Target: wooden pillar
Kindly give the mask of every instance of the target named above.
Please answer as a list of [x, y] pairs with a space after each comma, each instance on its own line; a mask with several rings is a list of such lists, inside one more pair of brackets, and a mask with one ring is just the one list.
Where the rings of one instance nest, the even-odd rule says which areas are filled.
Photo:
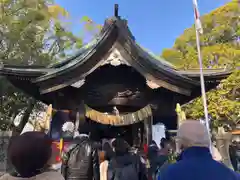
[[[75, 118], [77, 118], [75, 122], [75, 125], [77, 122], [78, 126], [78, 131], [86, 133], [91, 133], [90, 129], [86, 122], [85, 113], [86, 109], [85, 111], [85, 106], [83, 101], [82, 101], [76, 110]], [[77, 114], [78, 111], [78, 116]]]
[[145, 142], [148, 146], [151, 142], [152, 140], [152, 121], [153, 119], [151, 115], [150, 117], [149, 117], [145, 120], [144, 121], [144, 128], [145, 140], [144, 144]]
[[132, 134], [133, 146], [137, 147], [141, 147], [141, 131], [140, 133], [141, 129], [140, 124], [133, 124], [132, 127]]
[[144, 122], [141, 122], [140, 132], [140, 136], [141, 142], [140, 147], [144, 147], [143, 146], [145, 143], [145, 137], [144, 126]]
[[131, 145], [136, 146], [137, 142], [136, 129], [136, 124], [132, 124], [131, 127], [132, 143], [133, 144]]

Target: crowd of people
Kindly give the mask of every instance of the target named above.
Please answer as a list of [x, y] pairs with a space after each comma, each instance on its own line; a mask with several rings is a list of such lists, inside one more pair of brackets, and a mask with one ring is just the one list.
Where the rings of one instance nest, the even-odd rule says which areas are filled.
[[51, 146], [52, 140], [48, 135], [42, 132], [27, 132], [12, 138], [9, 145], [8, 154], [9, 161], [14, 168], [13, 172], [3, 175], [0, 180], [74, 180], [150, 180], [234, 180], [240, 179], [239, 174], [227, 167], [222, 163], [214, 160], [209, 148], [209, 139], [207, 131], [204, 125], [197, 121], [187, 120], [179, 127], [177, 134], [176, 142], [180, 152], [175, 162], [169, 160], [170, 154], [173, 154], [171, 144], [167, 139], [162, 139], [160, 143], [160, 149], [154, 140], [147, 148], [145, 157], [140, 151], [133, 151], [127, 142], [120, 138], [113, 139], [111, 142], [106, 142], [102, 147], [103, 155], [100, 159], [98, 149], [87, 134], [77, 134], [69, 146], [64, 149], [62, 155], [62, 163], [61, 172], [56, 171], [51, 168], [53, 163]]

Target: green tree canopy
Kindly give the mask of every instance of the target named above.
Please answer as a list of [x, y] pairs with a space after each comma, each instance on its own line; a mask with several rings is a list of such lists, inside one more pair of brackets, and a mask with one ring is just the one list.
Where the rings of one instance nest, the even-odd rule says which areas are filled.
[[[47, 65], [55, 62], [60, 61], [76, 51], [83, 45], [83, 37], [74, 35], [68, 28], [68, 24], [70, 19], [70, 16], [66, 10], [60, 6], [56, 4], [51, 0], [19, 0], [15, 1], [9, 0], [0, 0], [0, 50], [0, 63], [15, 65]], [[25, 110], [25, 123], [28, 119], [29, 115], [36, 104], [35, 100], [13, 87], [5, 78], [0, 77], [0, 123], [2, 128], [5, 128], [9, 127], [9, 123], [20, 111]], [[94, 31], [98, 26], [86, 16], [80, 21], [86, 24], [87, 27]]]
[[0, 60], [8, 64], [19, 64], [30, 65], [34, 64], [39, 65], [45, 65], [64, 57], [66, 51], [73, 48], [78, 48], [82, 46], [82, 40], [74, 35], [63, 26], [61, 19], [67, 17], [68, 13], [61, 7], [48, 0], [20, 0], [16, 1], [8, 0], [1, 0], [0, 20], [1, 24], [0, 32], [1, 34], [1, 44]]
[[[201, 17], [204, 33], [204, 34], [200, 36], [201, 46], [201, 50], [204, 68], [208, 68], [212, 69], [219, 68], [224, 68], [234, 71], [227, 79], [222, 81], [220, 85], [215, 89], [207, 93], [207, 98], [209, 114], [214, 120], [229, 120], [238, 121], [240, 118], [240, 101], [239, 97], [240, 83], [240, 69], [239, 71], [240, 61], [240, 11], [239, 4], [234, 0], [219, 8]], [[177, 38], [172, 48], [168, 49], [164, 49], [161, 56], [166, 60], [174, 64], [177, 68], [186, 70], [199, 67], [196, 45], [196, 34], [195, 27], [193, 26], [190, 28], [186, 29], [182, 35]], [[204, 117], [202, 98], [198, 98], [183, 106], [184, 109], [189, 117], [197, 119]], [[217, 125], [219, 121], [214, 121], [215, 125]]]
[[[205, 68], [213, 68], [226, 67], [231, 68], [235, 67], [240, 58], [240, 28], [239, 21], [240, 11], [239, 4], [235, 0], [205, 15], [201, 18], [204, 34], [200, 36], [201, 41], [201, 45], [203, 60], [203, 64]], [[196, 47], [196, 40], [195, 27], [193, 26], [190, 28], [185, 30], [183, 34], [177, 38], [175, 42], [173, 47], [169, 49], [164, 49], [161, 56], [166, 60], [174, 64], [179, 68], [183, 69], [198, 68], [198, 63]]]

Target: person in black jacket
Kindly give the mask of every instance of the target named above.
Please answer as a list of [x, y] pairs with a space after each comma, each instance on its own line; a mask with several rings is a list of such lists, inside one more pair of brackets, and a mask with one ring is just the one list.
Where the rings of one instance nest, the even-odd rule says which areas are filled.
[[126, 141], [123, 141], [125, 140], [118, 138], [120, 139], [116, 139], [113, 143], [113, 147], [115, 154], [115, 156], [110, 160], [108, 168], [107, 179], [110, 180], [147, 180], [146, 170], [145, 167], [141, 161], [139, 156], [135, 154], [130, 153], [129, 150], [129, 146]]
[[160, 150], [154, 141], [149, 147], [148, 154], [148, 156], [150, 164], [149, 172], [149, 176], [151, 179], [155, 179], [156, 174], [160, 169], [160, 168], [168, 162], [169, 143], [169, 141], [167, 139], [163, 138], [162, 139], [160, 144], [161, 148]]
[[237, 150], [237, 142], [232, 142], [234, 143], [230, 144], [229, 148], [229, 152], [230, 160], [234, 170], [237, 171], [238, 169], [238, 165]]
[[155, 141], [152, 141], [148, 148], [148, 152], [147, 157], [149, 161], [150, 165], [150, 169], [149, 167], [148, 172], [149, 174], [147, 175], [151, 178], [150, 179], [154, 176], [157, 169], [158, 163], [158, 159], [159, 159], [158, 157], [159, 149]]
[[74, 138], [74, 139], [71, 143], [64, 151], [62, 157], [63, 161], [62, 168], [62, 173], [65, 179], [66, 180], [98, 180], [100, 179], [99, 162], [98, 152], [96, 148], [93, 144], [88, 135], [84, 134], [81, 134]]

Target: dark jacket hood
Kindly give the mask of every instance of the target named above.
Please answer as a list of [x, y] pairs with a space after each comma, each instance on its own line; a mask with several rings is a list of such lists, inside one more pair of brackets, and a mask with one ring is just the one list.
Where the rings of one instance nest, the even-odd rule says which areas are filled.
[[116, 156], [114, 159], [118, 165], [123, 166], [125, 166], [131, 164], [136, 161], [136, 155], [133, 155], [129, 153], [127, 154], [125, 154], [120, 156]]
[[83, 142], [90, 141], [89, 137], [87, 136], [77, 136], [79, 137], [75, 137], [73, 140], [73, 143], [78, 143], [79, 144]]
[[151, 158], [149, 159], [154, 158], [158, 155], [159, 149], [157, 146], [149, 146], [148, 151], [148, 158]]

